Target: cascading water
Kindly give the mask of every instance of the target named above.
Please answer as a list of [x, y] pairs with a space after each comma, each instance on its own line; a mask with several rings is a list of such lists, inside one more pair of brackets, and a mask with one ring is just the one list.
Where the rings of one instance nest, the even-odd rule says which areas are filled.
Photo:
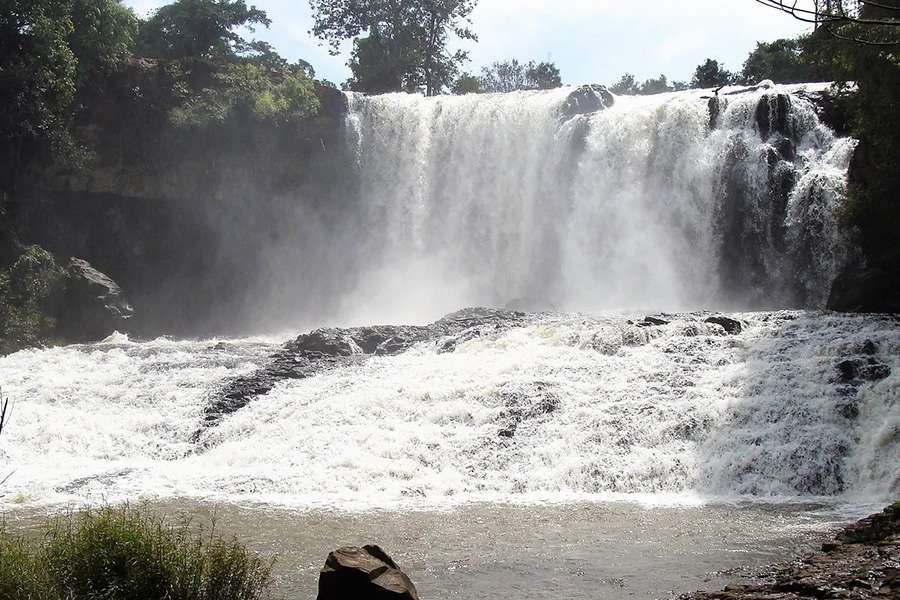
[[466, 305], [518, 305], [575, 310], [638, 308], [746, 308], [824, 307], [834, 277], [850, 255], [835, 215], [843, 198], [854, 140], [838, 138], [818, 119], [814, 104], [800, 93], [807, 88], [778, 86], [718, 98], [710, 115], [711, 90], [615, 99], [615, 105], [591, 114], [566, 117], [563, 106], [574, 90], [432, 98], [409, 95], [350, 96], [350, 130], [357, 152], [362, 202], [353, 224], [360, 255], [360, 280], [346, 299], [347, 313], [371, 306], [361, 320], [431, 318]]
[[[834, 137], [800, 87], [777, 87], [712, 98], [703, 91], [616, 100], [611, 107], [590, 114], [566, 115], [571, 90], [429, 99], [414, 96], [350, 97], [348, 136], [356, 151], [360, 196], [329, 233], [343, 241], [345, 278], [334, 315], [362, 323], [426, 321], [471, 303], [584, 312], [520, 314], [503, 330], [481, 321], [451, 340], [419, 338], [390, 357], [360, 345], [348, 342], [344, 358], [332, 355], [324, 337], [314, 351], [330, 367], [301, 378], [292, 371], [310, 366], [272, 340], [134, 342], [117, 335], [100, 344], [24, 351], [0, 359], [0, 384], [14, 403], [13, 419], [0, 438], [0, 464], [17, 470], [0, 502], [113, 501], [144, 496], [270, 502], [293, 506], [386, 507], [645, 496], [680, 501], [732, 498], [882, 502], [900, 493], [900, 332], [896, 318], [807, 312], [740, 313], [741, 329], [728, 332], [707, 313], [670, 314], [642, 322], [601, 309], [823, 306], [838, 270], [852, 257], [837, 220], [854, 141]], [[248, 403], [227, 395], [236, 380], [256, 391]], [[210, 398], [224, 396], [231, 408], [210, 421]]]
[[0, 439], [1, 463], [17, 469], [0, 502], [110, 501], [139, 497], [182, 497], [306, 506], [372, 507], [439, 506], [475, 501], [512, 502], [595, 500], [638, 496], [678, 502], [732, 498], [879, 502], [900, 494], [900, 325], [890, 317], [786, 313], [742, 313], [743, 331], [731, 336], [704, 314], [662, 316], [662, 324], [636, 323], [621, 317], [592, 318], [578, 315], [535, 315], [501, 333], [481, 323], [458, 336], [453, 352], [443, 340], [421, 342], [397, 356], [375, 356], [303, 379], [285, 380], [196, 438], [208, 397], [232, 376], [252, 372], [278, 344], [263, 341], [138, 343], [116, 338], [97, 345], [26, 351], [0, 359], [4, 393], [15, 400], [12, 423]]

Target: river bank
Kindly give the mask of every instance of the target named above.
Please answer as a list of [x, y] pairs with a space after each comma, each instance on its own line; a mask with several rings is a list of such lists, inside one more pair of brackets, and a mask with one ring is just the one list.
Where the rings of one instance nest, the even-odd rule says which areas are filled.
[[805, 598], [838, 598], [857, 599], [900, 598], [900, 501], [885, 509], [841, 530], [832, 541], [825, 542], [817, 552], [794, 560], [765, 568], [752, 575], [753, 581], [730, 586], [716, 592], [699, 592], [683, 596], [681, 600], [791, 600]]

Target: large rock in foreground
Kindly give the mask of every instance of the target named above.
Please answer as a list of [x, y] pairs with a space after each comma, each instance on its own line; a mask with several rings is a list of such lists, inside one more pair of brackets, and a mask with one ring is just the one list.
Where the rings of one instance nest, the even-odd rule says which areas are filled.
[[416, 588], [410, 579], [382, 549], [374, 544], [361, 547], [344, 547], [330, 553], [320, 574], [318, 596], [318, 600], [418, 600]]
[[61, 310], [58, 331], [65, 340], [72, 342], [84, 342], [101, 340], [116, 330], [124, 331], [133, 314], [133, 310], [118, 284], [105, 274], [94, 268], [88, 261], [77, 258], [71, 258], [66, 270], [67, 275], [66, 296]]

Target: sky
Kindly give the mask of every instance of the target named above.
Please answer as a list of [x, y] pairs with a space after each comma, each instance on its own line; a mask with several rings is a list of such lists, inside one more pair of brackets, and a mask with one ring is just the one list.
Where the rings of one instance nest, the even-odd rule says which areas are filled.
[[[665, 73], [670, 81], [689, 80], [696, 66], [708, 58], [718, 59], [731, 70], [738, 70], [757, 42], [794, 36], [807, 30], [809, 26], [750, 0], [480, 0], [472, 16], [472, 28], [480, 38], [477, 43], [456, 44], [470, 52], [470, 61], [463, 69], [475, 73], [496, 60], [548, 60], [557, 64], [565, 84], [614, 83], [625, 72], [633, 73], [639, 81]], [[267, 29], [259, 29], [248, 37], [269, 41], [282, 56], [291, 61], [301, 58], [315, 66], [317, 76], [339, 84], [349, 78], [347, 44], [342, 55], [331, 56], [326, 48], [308, 32], [312, 24], [308, 2], [303, 0], [247, 0], [258, 8], [266, 11], [273, 24]], [[124, 0], [142, 16], [167, 2], [163, 0]]]

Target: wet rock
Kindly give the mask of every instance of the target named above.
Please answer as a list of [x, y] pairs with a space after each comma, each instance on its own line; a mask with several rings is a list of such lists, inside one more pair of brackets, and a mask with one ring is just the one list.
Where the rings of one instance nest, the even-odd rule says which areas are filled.
[[757, 105], [755, 116], [756, 123], [762, 139], [767, 140], [771, 135], [776, 133], [788, 138], [792, 137], [789, 130], [789, 116], [791, 109], [791, 99], [789, 94], [767, 94], [761, 97]]
[[378, 545], [367, 545], [362, 547], [344, 547], [330, 553], [320, 574], [317, 600], [419, 600], [415, 586], [409, 578], [388, 555]]
[[740, 321], [722, 316], [713, 316], [705, 319], [705, 322], [721, 326], [725, 331], [727, 333], [731, 335], [741, 334], [742, 328]]
[[337, 367], [361, 364], [372, 356], [392, 356], [403, 353], [418, 343], [434, 342], [438, 353], [454, 351], [457, 343], [489, 333], [501, 333], [526, 322], [526, 313], [508, 310], [480, 308], [470, 308], [452, 313], [429, 325], [419, 326], [374, 326], [354, 328], [326, 328], [303, 334], [285, 344], [268, 358], [264, 366], [251, 374], [230, 380], [208, 400], [200, 430], [195, 432], [194, 439], [198, 441], [203, 430], [213, 427], [225, 416], [241, 409], [256, 398], [269, 392], [281, 380], [307, 378]]
[[58, 331], [64, 339], [74, 342], [96, 341], [106, 337], [115, 331], [126, 331], [133, 314], [133, 310], [119, 285], [107, 275], [94, 268], [88, 261], [72, 257], [67, 267], [67, 281], [65, 302], [60, 312]]
[[896, 503], [880, 512], [845, 528], [832, 541], [824, 543], [821, 550], [811, 555], [761, 569], [748, 575], [750, 583], [728, 586], [718, 592], [697, 592], [680, 596], [681, 600], [798, 600], [806, 598], [850, 598], [857, 600], [894, 599], [900, 597], [900, 526], [900, 503]]
[[614, 105], [615, 99], [612, 93], [604, 86], [595, 84], [583, 85], [571, 92], [563, 104], [560, 109], [560, 114], [565, 118], [570, 118], [575, 116], [594, 113], [610, 107]]
[[535, 382], [524, 389], [503, 391], [500, 395], [504, 403], [504, 408], [500, 413], [500, 421], [503, 427], [497, 432], [500, 437], [510, 438], [514, 436], [520, 425], [526, 420], [537, 419], [550, 414], [559, 409], [560, 403], [559, 397], [554, 393], [550, 384], [543, 382]]
[[832, 285], [827, 305], [827, 309], [842, 312], [893, 313], [900, 313], [900, 276], [885, 271], [877, 268], [848, 268], [837, 277]]
[[659, 326], [666, 325], [670, 322], [656, 317], [648, 316], [641, 321], [637, 323], [637, 327]]
[[891, 375], [891, 370], [889, 366], [878, 362], [873, 358], [867, 359], [849, 359], [841, 361], [835, 366], [837, 373], [837, 382], [842, 383], [849, 383], [865, 381], [875, 381], [886, 378]]

